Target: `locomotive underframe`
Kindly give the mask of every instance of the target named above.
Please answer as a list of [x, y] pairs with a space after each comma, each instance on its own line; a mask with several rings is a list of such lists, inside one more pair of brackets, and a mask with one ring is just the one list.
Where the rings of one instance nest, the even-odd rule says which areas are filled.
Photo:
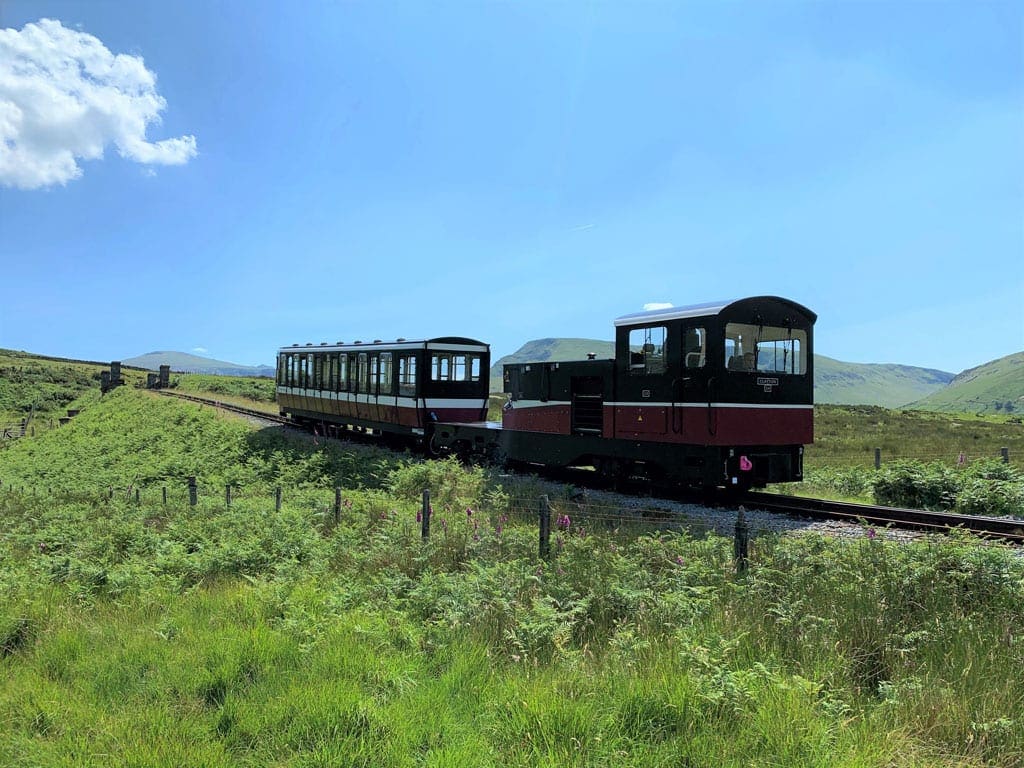
[[641, 477], [655, 481], [707, 487], [732, 486], [745, 488], [762, 487], [769, 483], [797, 481], [803, 477], [803, 445], [760, 445], [738, 446], [667, 444], [655, 442], [604, 438], [599, 436], [551, 434], [502, 429], [500, 424], [492, 423], [443, 423], [436, 426], [432, 446], [435, 451], [456, 454], [468, 460], [505, 464], [533, 465], [551, 467], [591, 467], [608, 478]]

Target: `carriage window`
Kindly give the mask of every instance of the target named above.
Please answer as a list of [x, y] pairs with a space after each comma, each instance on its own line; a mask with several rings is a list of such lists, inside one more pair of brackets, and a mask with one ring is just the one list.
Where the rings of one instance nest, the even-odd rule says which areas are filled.
[[416, 366], [417, 360], [414, 355], [407, 355], [399, 358], [399, 394], [407, 396], [415, 396], [416, 390]]
[[354, 392], [357, 391], [358, 377], [357, 379], [358, 367], [358, 362], [356, 354], [346, 356], [348, 357], [348, 391]]
[[379, 394], [392, 394], [394, 390], [393, 386], [392, 367], [393, 352], [383, 352], [380, 354], [379, 373]]
[[368, 391], [368, 384], [369, 383], [367, 353], [360, 353], [357, 357], [358, 392], [365, 393]]
[[726, 327], [725, 360], [727, 369], [731, 371], [774, 373], [799, 375], [807, 373], [807, 336], [805, 330], [751, 324], [729, 323]]
[[379, 358], [376, 354], [369, 357], [369, 392], [375, 394], [379, 393], [379, 384], [380, 380], [379, 371]]
[[683, 354], [684, 367], [688, 369], [700, 368], [704, 367], [706, 358], [706, 334], [704, 328], [689, 328], [684, 331]]
[[336, 389], [338, 391], [346, 391], [348, 388], [348, 355], [341, 353], [338, 357], [337, 384]]
[[299, 380], [299, 359], [297, 355], [289, 355], [288, 386], [297, 388]]
[[450, 355], [433, 354], [432, 356], [431, 369], [431, 378], [435, 381], [450, 381], [451, 370]]
[[323, 368], [324, 356], [319, 354], [314, 356], [314, 371], [312, 387], [316, 389], [323, 389]]
[[666, 367], [665, 358], [665, 350], [667, 334], [667, 329], [661, 325], [656, 327], [636, 328], [631, 330], [629, 336], [629, 344], [630, 374], [652, 374], [663, 373]]
[[481, 373], [481, 356], [461, 353], [434, 353], [431, 359], [431, 377], [434, 381], [455, 382], [479, 381]]

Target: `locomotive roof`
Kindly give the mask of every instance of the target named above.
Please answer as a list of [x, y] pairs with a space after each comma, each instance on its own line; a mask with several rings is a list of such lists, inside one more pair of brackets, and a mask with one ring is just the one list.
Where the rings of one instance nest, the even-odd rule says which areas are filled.
[[778, 296], [757, 296], [738, 299], [707, 302], [685, 306], [664, 308], [628, 314], [617, 318], [614, 322], [615, 326], [643, 325], [651, 322], [712, 316], [718, 315], [727, 309], [747, 304], [755, 306], [759, 303], [774, 303], [792, 308], [804, 315], [813, 323], [816, 319], [816, 314], [807, 308], [793, 301]]
[[489, 349], [489, 345], [483, 342], [471, 338], [450, 336], [425, 339], [401, 339], [386, 341], [379, 340], [346, 342], [340, 341], [331, 343], [323, 342], [318, 344], [310, 343], [289, 345], [280, 348], [278, 352], [300, 352], [378, 349], [390, 350], [401, 349], [416, 349], [429, 348], [433, 349], [450, 348], [460, 351], [468, 351]]

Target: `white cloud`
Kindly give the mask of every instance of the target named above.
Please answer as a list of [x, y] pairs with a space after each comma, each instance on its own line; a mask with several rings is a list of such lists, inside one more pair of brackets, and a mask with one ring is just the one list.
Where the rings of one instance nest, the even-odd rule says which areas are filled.
[[191, 135], [151, 142], [146, 140], [147, 127], [158, 123], [166, 102], [156, 91], [156, 75], [145, 67], [142, 57], [112, 53], [94, 36], [64, 27], [59, 21], [43, 19], [20, 29], [0, 29], [0, 185], [30, 190], [65, 183], [82, 175], [78, 161], [100, 159], [106, 146], [113, 143], [122, 157], [144, 164], [181, 165], [196, 155], [196, 139]]
[[647, 311], [654, 310], [666, 309], [671, 308], [674, 306], [672, 303], [664, 302], [653, 302], [651, 303], [647, 303], [643, 305], [643, 309]]
[[192, 349], [192, 352], [199, 354], [204, 354], [208, 352], [208, 349], [200, 346]]

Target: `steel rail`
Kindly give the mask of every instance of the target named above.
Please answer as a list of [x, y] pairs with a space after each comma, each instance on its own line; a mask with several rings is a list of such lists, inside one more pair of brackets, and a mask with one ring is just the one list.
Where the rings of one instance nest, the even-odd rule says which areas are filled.
[[748, 506], [789, 514], [851, 522], [861, 521], [875, 525], [944, 533], [956, 530], [962, 530], [1011, 542], [1024, 543], [1024, 519], [991, 517], [843, 502], [766, 493], [748, 492], [741, 497], [740, 501]]

